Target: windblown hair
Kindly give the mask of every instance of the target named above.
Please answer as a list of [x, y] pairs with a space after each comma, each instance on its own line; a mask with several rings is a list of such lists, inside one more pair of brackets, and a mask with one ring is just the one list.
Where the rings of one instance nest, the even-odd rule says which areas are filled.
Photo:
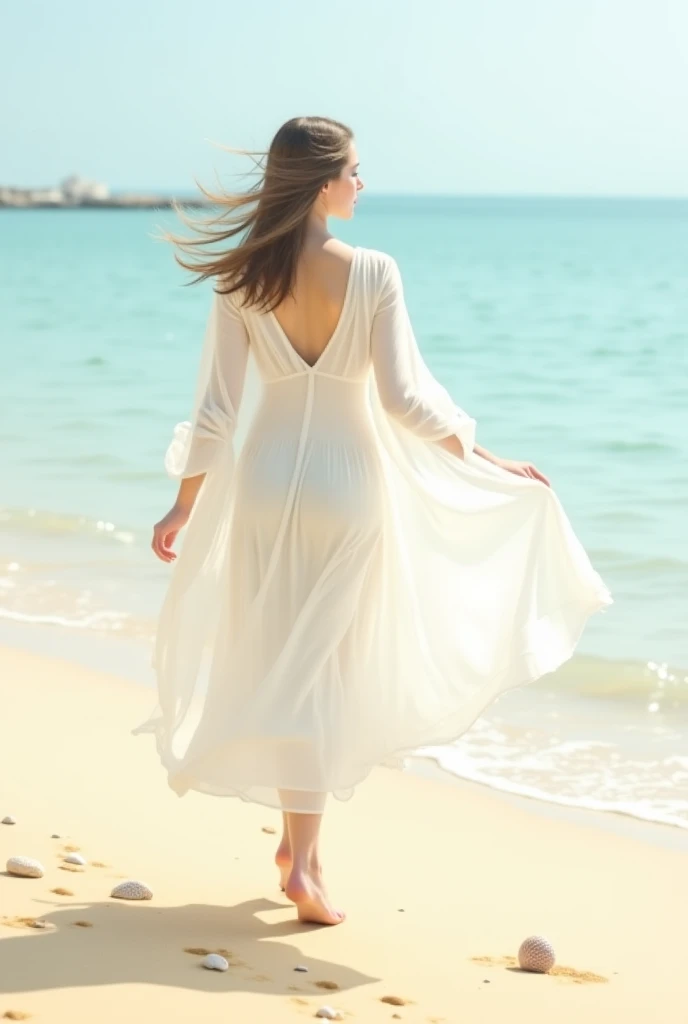
[[[305, 236], [308, 216], [322, 186], [340, 175], [348, 159], [353, 130], [340, 122], [324, 117], [296, 117], [284, 123], [276, 133], [267, 152], [221, 146], [227, 151], [250, 156], [262, 171], [261, 179], [246, 192], [209, 191], [194, 179], [207, 199], [221, 211], [210, 217], [190, 217], [175, 199], [172, 204], [179, 217], [197, 236], [189, 238], [165, 231], [157, 238], [170, 242], [191, 259], [185, 259], [177, 251], [174, 258], [183, 267], [199, 275], [187, 284], [194, 284], [211, 277], [218, 277], [217, 293], [226, 294], [245, 288], [243, 304], [271, 310], [292, 292], [297, 261]], [[212, 252], [211, 247], [245, 232], [239, 244], [223, 251]]]

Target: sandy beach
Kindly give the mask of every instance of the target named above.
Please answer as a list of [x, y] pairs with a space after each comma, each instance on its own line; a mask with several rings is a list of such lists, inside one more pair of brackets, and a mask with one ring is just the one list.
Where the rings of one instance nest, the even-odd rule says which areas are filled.
[[[608, 1022], [616, 1012], [626, 1024], [651, 1020], [667, 1024], [686, 1020], [688, 989], [684, 962], [688, 939], [688, 843], [677, 829], [655, 824], [630, 829], [620, 816], [562, 812], [456, 780], [376, 769], [348, 803], [328, 802], [321, 846], [326, 877], [334, 902], [347, 911], [347, 921], [336, 927], [301, 925], [279, 888], [273, 859], [282, 819], [272, 809], [190, 793], [180, 800], [168, 787], [151, 741], [130, 736], [130, 730], [151, 707], [151, 692], [137, 684], [57, 660], [7, 649], [0, 651], [0, 730], [1, 816], [14, 815], [17, 824], [0, 826], [0, 1018], [60, 1022], [160, 1021], [277, 1022], [313, 1018], [320, 1006], [332, 1006], [350, 1020], [426, 1022]], [[538, 934], [550, 939], [558, 961], [548, 975], [521, 971], [515, 958], [522, 939]], [[110, 898], [111, 888], [126, 877], [142, 880], [153, 889], [153, 899], [136, 903]], [[8, 856], [36, 857], [46, 869], [41, 879], [16, 878], [3, 870]], [[201, 968], [202, 951], [226, 951], [231, 967], [222, 973]], [[64, 870], [67, 847], [78, 848], [88, 862], [82, 870]], [[30, 918], [45, 922], [45, 928], [30, 927]]]

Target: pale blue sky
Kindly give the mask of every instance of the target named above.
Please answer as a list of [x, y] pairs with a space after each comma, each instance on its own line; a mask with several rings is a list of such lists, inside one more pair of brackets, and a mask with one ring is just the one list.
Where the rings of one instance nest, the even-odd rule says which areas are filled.
[[243, 187], [235, 172], [248, 171], [251, 163], [220, 152], [209, 140], [246, 148], [265, 148], [282, 121], [299, 114], [324, 114], [347, 122], [355, 131], [364, 182], [372, 193], [688, 195], [688, 3], [684, 0], [367, 0], [357, 2], [208, 0], [124, 0], [107, 6], [88, 0], [66, 0], [62, 4], [24, 0], [3, 7], [0, 64], [0, 183], [27, 186], [50, 184], [73, 172], [107, 182], [115, 189], [146, 188], [192, 193], [194, 175], [212, 186], [216, 168], [225, 184]]

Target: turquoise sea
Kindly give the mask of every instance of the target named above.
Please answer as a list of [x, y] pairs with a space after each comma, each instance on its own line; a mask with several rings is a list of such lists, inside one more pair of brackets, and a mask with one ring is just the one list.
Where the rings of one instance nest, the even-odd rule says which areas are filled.
[[[548, 477], [616, 603], [590, 620], [575, 657], [555, 673], [500, 698], [454, 746], [426, 751], [454, 774], [547, 801], [613, 811], [688, 829], [688, 354], [688, 200], [382, 198], [363, 194], [352, 222], [330, 222], [332, 231], [348, 242], [392, 252], [400, 264], [415, 333], [431, 368], [478, 423], [477, 442], [500, 455], [533, 461]], [[0, 536], [0, 641], [128, 672], [152, 686], [148, 658], [155, 617], [169, 570], [149, 550], [152, 525], [170, 506], [176, 487], [164, 474], [162, 458], [174, 424], [188, 416], [212, 285], [189, 286], [169, 247], [150, 238], [156, 226], [175, 223], [169, 210], [0, 210], [2, 377]]]

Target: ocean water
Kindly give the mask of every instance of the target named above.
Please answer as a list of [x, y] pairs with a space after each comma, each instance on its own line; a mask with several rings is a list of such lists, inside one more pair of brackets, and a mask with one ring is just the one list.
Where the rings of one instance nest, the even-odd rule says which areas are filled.
[[[353, 221], [330, 225], [346, 241], [391, 252], [401, 265], [413, 326], [429, 365], [461, 405], [478, 420], [478, 443], [506, 457], [531, 460], [548, 475], [590, 557], [612, 591], [615, 604], [590, 620], [575, 656], [556, 672], [498, 699], [454, 746], [424, 751], [453, 774], [542, 800], [617, 812], [688, 829], [688, 540], [688, 281], [688, 201], [413, 198], [363, 196]], [[138, 652], [144, 667], [169, 569], [154, 559], [149, 547], [152, 524], [168, 509], [177, 487], [164, 476], [162, 458], [174, 424], [188, 416], [212, 285], [189, 286], [168, 245], [152, 241], [151, 232], [175, 221], [170, 211], [62, 210], [0, 211], [0, 274], [2, 366], [0, 554], [0, 640], [83, 657], [99, 649], [107, 667]]]

